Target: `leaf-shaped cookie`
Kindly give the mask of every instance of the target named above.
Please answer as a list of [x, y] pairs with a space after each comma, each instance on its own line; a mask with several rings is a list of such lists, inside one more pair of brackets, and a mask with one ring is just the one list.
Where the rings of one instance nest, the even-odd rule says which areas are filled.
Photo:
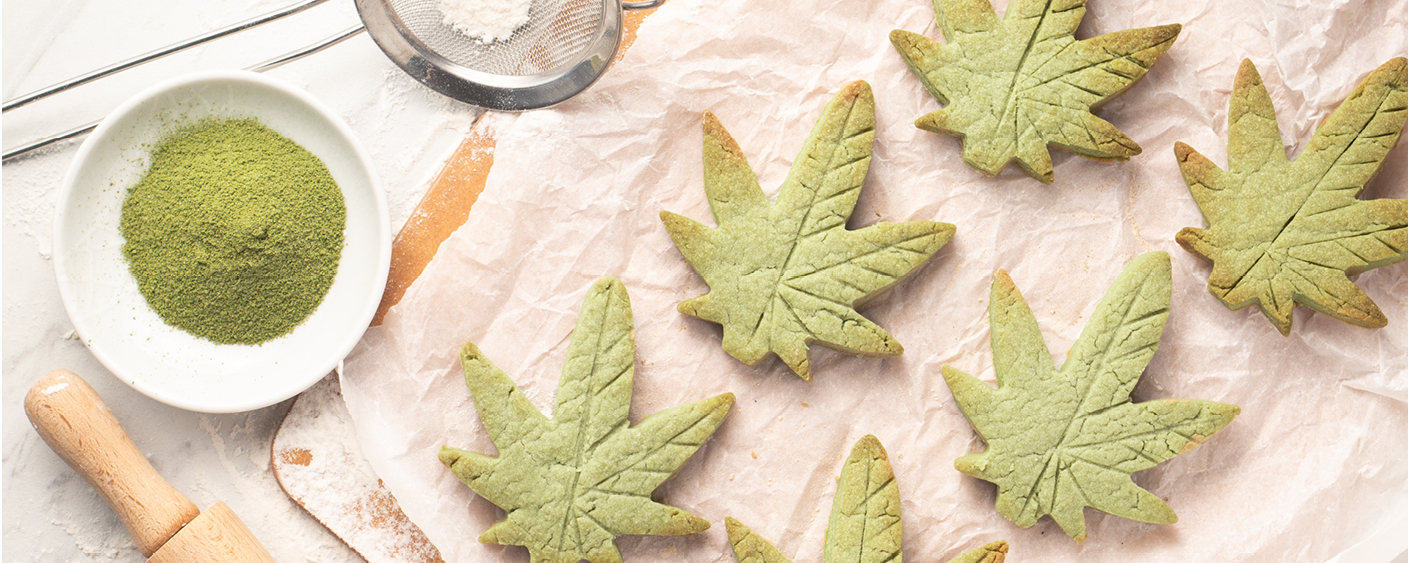
[[917, 119], [916, 127], [962, 139], [964, 163], [986, 175], [995, 175], [1013, 159], [1029, 174], [1043, 183], [1052, 183], [1054, 174], [1048, 146], [1055, 146], [1090, 158], [1124, 160], [1142, 151], [1136, 143], [1111, 124], [1093, 115], [1092, 111], [1131, 87], [1171, 46], [1182, 28], [1177, 24], [1121, 31], [1077, 41], [1073, 36], [1085, 13], [1085, 0], [1012, 0], [1000, 21], [988, 0], [933, 0], [937, 22], [947, 43], [938, 43], [916, 33], [895, 29], [889, 37], [911, 70], [944, 108]]
[[881, 223], [855, 231], [845, 229], [868, 171], [874, 134], [874, 100], [868, 83], [850, 82], [828, 103], [781, 188], [775, 204], [770, 204], [736, 142], [710, 112], [704, 114], [704, 186], [717, 227], [712, 229], [683, 216], [663, 210], [660, 216], [679, 250], [710, 287], [710, 293], [680, 303], [679, 312], [723, 325], [723, 350], [752, 366], [775, 352], [802, 379], [810, 380], [809, 343], [817, 343], [847, 353], [871, 357], [898, 355], [904, 350], [886, 331], [854, 311], [917, 269], [953, 236], [954, 225], [932, 222]]
[[[825, 562], [901, 563], [901, 505], [897, 483], [885, 450], [876, 437], [868, 435], [857, 442], [845, 463], [838, 484], [826, 533], [823, 558]], [[791, 563], [775, 546], [730, 516], [725, 520], [729, 540], [738, 563]], [[947, 563], [1002, 563], [1008, 550], [1007, 542], [997, 541], [961, 554]]]
[[1184, 178], [1208, 225], [1207, 229], [1184, 228], [1176, 239], [1187, 250], [1213, 263], [1207, 289], [1231, 309], [1240, 309], [1255, 303], [1284, 336], [1290, 333], [1295, 302], [1358, 326], [1377, 328], [1388, 324], [1383, 312], [1346, 276], [1408, 259], [1408, 199], [1358, 200], [1358, 196], [1398, 141], [1408, 117], [1408, 59], [1396, 58], [1377, 68], [1317, 130], [1305, 149], [1294, 161], [1288, 160], [1269, 96], [1253, 63], [1244, 59], [1236, 77], [1230, 103], [1228, 135], [1228, 168], [1225, 172], [1184, 143], [1176, 143], [1175, 150]]
[[1152, 523], [1174, 523], [1178, 518], [1166, 503], [1134, 483], [1129, 475], [1191, 450], [1231, 421], [1241, 410], [1236, 406], [1203, 400], [1169, 399], [1133, 403], [1129, 396], [1156, 350], [1170, 310], [1171, 266], [1167, 253], [1155, 252], [1139, 256], [1125, 268], [1098, 306], [1058, 373], [1032, 312], [1006, 272], [998, 271], [990, 296], [991, 344], [998, 389], [946, 365], [942, 372], [961, 410], [987, 445], [987, 451], [960, 457], [954, 465], [963, 473], [995, 483], [999, 489], [996, 506], [1000, 513], [1024, 528], [1048, 514], [1078, 543], [1086, 538], [1083, 508], [1087, 506], [1121, 517]]
[[481, 542], [526, 546], [534, 563], [621, 562], [614, 538], [620, 535], [685, 535], [708, 529], [708, 522], [677, 508], [652, 501], [649, 495], [693, 454], [724, 419], [735, 400], [731, 392], [650, 415], [632, 429], [627, 420], [633, 388], [634, 354], [633, 324], [627, 292], [618, 280], [604, 277], [589, 290], [575, 328], [559, 385], [556, 408], [552, 420], [541, 414], [507, 376], [488, 361], [473, 343], [465, 343], [460, 353], [466, 381], [486, 430], [499, 451], [497, 458], [448, 446], [438, 456], [464, 484], [508, 513], [479, 537]]

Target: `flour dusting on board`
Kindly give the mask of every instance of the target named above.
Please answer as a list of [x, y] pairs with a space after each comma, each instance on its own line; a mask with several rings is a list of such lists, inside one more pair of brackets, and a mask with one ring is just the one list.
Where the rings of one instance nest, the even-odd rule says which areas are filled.
[[527, 22], [531, 0], [440, 0], [437, 7], [444, 15], [443, 23], [471, 37], [486, 42], [508, 40], [516, 30]]
[[381, 484], [356, 442], [353, 424], [343, 402], [336, 377], [327, 377], [312, 387], [295, 401], [274, 439], [272, 461], [276, 477], [287, 494], [370, 563], [444, 563], [439, 552], [401, 511], [395, 498]]

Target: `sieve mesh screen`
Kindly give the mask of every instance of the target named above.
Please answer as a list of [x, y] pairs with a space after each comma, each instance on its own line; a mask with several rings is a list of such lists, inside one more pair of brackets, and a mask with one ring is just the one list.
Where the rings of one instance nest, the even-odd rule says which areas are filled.
[[605, 4], [602, 0], [524, 0], [532, 2], [526, 23], [505, 41], [486, 42], [470, 37], [443, 23], [443, 15], [437, 6], [439, 0], [385, 0], [394, 13], [414, 36], [433, 52], [452, 62], [477, 71], [506, 76], [521, 76], [547, 72], [578, 62], [600, 32]]

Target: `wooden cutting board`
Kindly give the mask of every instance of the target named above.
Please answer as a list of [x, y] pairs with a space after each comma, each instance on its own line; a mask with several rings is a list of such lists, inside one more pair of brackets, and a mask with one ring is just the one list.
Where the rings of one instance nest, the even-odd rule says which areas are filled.
[[[357, 446], [354, 428], [333, 373], [296, 399], [274, 437], [270, 461], [279, 484], [290, 497], [370, 563], [426, 563], [443, 562], [439, 552], [401, 510], [394, 497], [378, 480]], [[372, 325], [379, 325], [390, 308], [396, 304], [434, 256], [443, 241], [466, 222], [470, 210], [484, 188], [494, 157], [495, 139], [482, 116], [439, 173], [395, 239], [387, 285]], [[654, 10], [626, 11], [622, 46], [617, 55], [617, 61], [635, 40], [638, 26]]]

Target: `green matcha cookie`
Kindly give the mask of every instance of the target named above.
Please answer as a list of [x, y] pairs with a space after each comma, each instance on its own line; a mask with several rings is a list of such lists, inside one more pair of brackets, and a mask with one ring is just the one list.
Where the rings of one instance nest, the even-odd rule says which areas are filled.
[[845, 229], [868, 171], [874, 135], [874, 100], [868, 83], [850, 82], [828, 103], [781, 188], [775, 204], [770, 204], [736, 142], [710, 112], [704, 114], [704, 187], [717, 227], [712, 229], [686, 217], [665, 211], [660, 216], [679, 250], [710, 287], [710, 293], [680, 303], [679, 312], [723, 325], [723, 350], [752, 366], [775, 353], [799, 376], [810, 381], [809, 344], [816, 343], [850, 354], [871, 357], [898, 355], [904, 350], [887, 332], [855, 311], [920, 267], [954, 235], [954, 225], [932, 222], [881, 223], [855, 231]]
[[597, 282], [588, 293], [574, 331], [559, 386], [554, 418], [543, 416], [504, 373], [490, 363], [472, 343], [464, 344], [461, 356], [465, 379], [489, 435], [500, 453], [495, 457], [450, 447], [443, 447], [438, 457], [470, 488], [508, 513], [479, 537], [480, 542], [525, 546], [533, 563], [614, 563], [622, 561], [613, 539], [626, 534], [672, 536], [691, 534], [709, 528], [709, 523], [680, 509], [652, 501], [651, 492], [678, 470], [723, 421], [734, 401], [732, 393], [658, 412], [631, 429], [627, 419], [633, 388], [634, 354], [633, 322], [627, 293], [619, 281], [608, 277]]
[[[885, 450], [876, 437], [867, 434], [855, 445], [843, 468], [834, 499], [824, 545], [824, 561], [829, 563], [857, 561], [901, 563], [901, 504], [897, 484]], [[732, 518], [726, 518], [726, 527], [737, 563], [791, 563], [775, 546]], [[1008, 550], [1007, 542], [997, 541], [964, 553], [947, 563], [1002, 563]]]
[[1376, 69], [1317, 130], [1307, 146], [1293, 162], [1287, 158], [1271, 100], [1252, 62], [1244, 60], [1235, 79], [1230, 103], [1228, 141], [1228, 168], [1225, 172], [1183, 142], [1174, 148], [1185, 180], [1209, 227], [1205, 229], [1184, 228], [1176, 239], [1187, 250], [1213, 263], [1207, 289], [1232, 310], [1256, 304], [1284, 336], [1290, 334], [1294, 304], [1298, 303], [1346, 322], [1370, 328], [1384, 327], [1389, 321], [1375, 303], [1346, 276], [1408, 259], [1408, 199], [1357, 199], [1398, 141], [1408, 117], [1408, 59], [1396, 58]]
[[1042, 515], [1050, 515], [1065, 532], [1080, 543], [1087, 537], [1083, 512], [1087, 506], [1127, 519], [1164, 524], [1178, 521], [1168, 504], [1135, 484], [1129, 475], [1191, 450], [1231, 421], [1241, 411], [1237, 406], [1202, 400], [1170, 399], [1133, 403], [1129, 396], [1157, 348], [1170, 309], [1171, 267], [1167, 253], [1153, 252], [1139, 256], [1128, 265], [1100, 303], [1058, 373], [1031, 310], [1005, 271], [998, 271], [990, 296], [991, 344], [998, 389], [946, 365], [942, 371], [958, 405], [987, 445], [986, 451], [959, 457], [954, 466], [964, 473], [998, 485], [997, 511], [1024, 528], [1033, 525]]
[[899, 30], [892, 31], [890, 40], [929, 93], [946, 107], [917, 119], [918, 128], [963, 139], [963, 161], [972, 168], [992, 177], [1014, 159], [1028, 174], [1046, 184], [1054, 181], [1049, 145], [1091, 158], [1124, 160], [1141, 152], [1141, 148], [1113, 125], [1093, 115], [1092, 111], [1127, 90], [1170, 48], [1182, 28], [1177, 24], [1121, 31], [1077, 41], [1073, 36], [1085, 13], [1085, 0], [1012, 0], [1000, 21], [988, 0], [934, 0], [936, 20], [947, 43], [937, 43], [920, 34]]

